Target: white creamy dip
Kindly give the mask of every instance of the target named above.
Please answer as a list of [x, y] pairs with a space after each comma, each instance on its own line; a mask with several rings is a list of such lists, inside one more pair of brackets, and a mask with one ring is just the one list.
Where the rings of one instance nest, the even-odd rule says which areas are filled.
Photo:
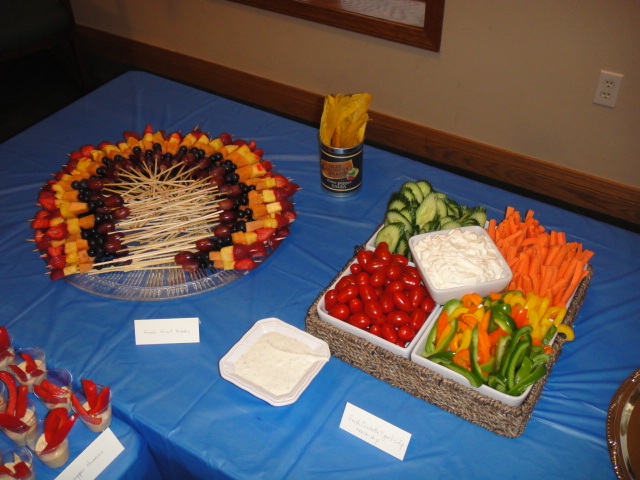
[[445, 233], [425, 237], [413, 246], [418, 258], [417, 258], [433, 286], [438, 289], [443, 289], [476, 284], [495, 280], [504, 277], [500, 256], [490, 238], [476, 233], [470, 230], [453, 229]]
[[295, 339], [277, 332], [268, 332], [262, 336], [241, 355], [235, 363], [235, 374], [275, 395], [282, 395], [290, 393], [303, 376], [307, 373], [311, 366], [322, 357], [314, 353], [310, 346]]

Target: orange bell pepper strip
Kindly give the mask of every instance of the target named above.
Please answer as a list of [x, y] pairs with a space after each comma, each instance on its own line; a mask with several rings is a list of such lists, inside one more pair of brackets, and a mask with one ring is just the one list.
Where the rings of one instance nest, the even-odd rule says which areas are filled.
[[442, 310], [437, 322], [437, 327], [436, 342], [441, 337], [442, 333], [447, 325], [449, 324], [449, 321], [448, 316], [445, 310]]
[[470, 356], [469, 351], [468, 349], [465, 349], [458, 351], [454, 356], [452, 361], [462, 367], [468, 369], [470, 368]]

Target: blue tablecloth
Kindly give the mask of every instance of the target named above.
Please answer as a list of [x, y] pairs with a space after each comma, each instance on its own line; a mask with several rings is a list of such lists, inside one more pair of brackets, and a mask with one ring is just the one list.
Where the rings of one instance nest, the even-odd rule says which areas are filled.
[[[366, 146], [363, 189], [354, 197], [337, 199], [320, 191], [316, 129], [248, 106], [144, 73], [129, 72], [1, 145], [0, 206], [0, 284], [3, 318], [17, 345], [36, 344], [44, 347], [52, 364], [69, 367], [76, 379], [87, 377], [113, 387], [115, 412], [144, 438], [165, 478], [319, 479], [424, 478], [615, 478], [607, 449], [605, 422], [610, 400], [620, 383], [640, 365], [640, 340], [638, 235], [555, 207]], [[592, 261], [595, 274], [575, 324], [576, 340], [566, 343], [523, 435], [513, 440], [498, 436], [395, 388], [333, 357], [294, 405], [275, 408], [221, 378], [217, 362], [259, 318], [276, 317], [304, 330], [306, 310], [352, 255], [354, 246], [366, 242], [381, 221], [389, 195], [407, 180], [423, 178], [461, 203], [486, 205], [489, 217], [501, 219], [508, 204], [525, 213], [529, 208], [546, 228], [560, 230], [596, 253]], [[187, 298], [154, 302], [112, 300], [81, 291], [62, 280], [51, 283], [32, 245], [28, 219], [33, 217], [38, 190], [65, 161], [67, 154], [84, 144], [119, 140], [124, 130], [142, 131], [148, 123], [156, 129], [187, 132], [196, 126], [214, 135], [225, 132], [246, 140], [255, 139], [278, 170], [302, 186], [294, 198], [299, 215], [288, 238], [266, 262], [250, 274], [222, 288]], [[403, 462], [338, 428], [347, 401], [413, 434]], [[201, 320], [199, 344], [135, 346], [133, 320], [197, 316]]]

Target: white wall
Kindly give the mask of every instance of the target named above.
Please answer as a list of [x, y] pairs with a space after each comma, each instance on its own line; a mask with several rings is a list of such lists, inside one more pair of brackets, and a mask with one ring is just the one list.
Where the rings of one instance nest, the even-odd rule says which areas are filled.
[[[640, 189], [640, 0], [446, 0], [441, 52], [435, 53], [218, 0], [72, 0], [79, 24], [217, 63], [319, 94], [369, 91], [374, 97], [371, 110]], [[600, 69], [625, 74], [616, 108], [612, 109], [592, 104]]]

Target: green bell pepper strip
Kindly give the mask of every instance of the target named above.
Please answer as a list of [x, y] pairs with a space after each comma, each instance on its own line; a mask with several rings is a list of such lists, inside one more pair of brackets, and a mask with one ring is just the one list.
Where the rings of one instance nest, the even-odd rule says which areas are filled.
[[495, 361], [494, 371], [499, 370], [506, 350], [511, 338], [511, 335], [507, 335], [499, 338], [496, 344], [496, 348], [494, 357]]
[[511, 388], [506, 392], [509, 395], [514, 396], [518, 396], [522, 394], [527, 388], [545, 375], [547, 371], [546, 365], [542, 364], [537, 367], [527, 376]]
[[488, 376], [487, 385], [491, 388], [506, 394], [507, 388], [507, 382], [506, 378], [496, 373], [494, 373]]
[[517, 370], [515, 376], [514, 383], [517, 384], [530, 374], [533, 368], [533, 362], [530, 356], [525, 355], [520, 366]]
[[535, 355], [531, 354], [530, 357], [532, 361], [532, 370], [536, 368], [539, 364], [546, 364], [550, 359], [551, 358], [549, 354], [544, 353], [540, 353]]
[[445, 365], [450, 369], [466, 378], [473, 387], [480, 387], [484, 383], [482, 378], [479, 378], [477, 375], [463, 367], [453, 362]]
[[530, 334], [533, 330], [533, 327], [530, 325], [525, 325], [514, 332], [511, 337], [510, 341], [505, 351], [500, 364], [500, 368], [499, 372], [501, 375], [506, 377], [506, 373], [510, 357], [515, 349], [522, 336]]
[[445, 365], [451, 363], [456, 352], [452, 351], [444, 351], [433, 354], [427, 358], [436, 363]]
[[457, 299], [452, 299], [448, 301], [443, 305], [443, 309], [447, 314], [449, 316], [458, 308], [463, 306], [463, 302], [461, 300]]
[[542, 340], [542, 344], [545, 345], [550, 345], [551, 342], [554, 336], [557, 332], [557, 326], [555, 325], [551, 325], [547, 331], [545, 335]]
[[524, 357], [528, 355], [528, 350], [531, 345], [531, 339], [526, 337], [519, 341], [508, 360], [506, 372], [507, 384], [508, 389], [512, 389], [515, 384], [515, 377], [516, 371], [522, 363]]
[[497, 311], [492, 311], [491, 317], [496, 325], [500, 327], [504, 331], [507, 333], [511, 333], [518, 329], [512, 317], [504, 312], [499, 310]]
[[473, 329], [469, 349], [469, 353], [471, 366], [471, 370], [484, 384], [485, 377], [483, 372], [478, 362], [478, 325], [476, 324]]
[[435, 347], [435, 339], [437, 332], [437, 321], [431, 328], [427, 338], [424, 350], [422, 356], [426, 358], [431, 354], [434, 353]]
[[495, 367], [496, 363], [495, 357], [492, 357], [491, 359], [486, 362], [482, 364], [480, 364], [480, 369], [481, 367], [482, 371], [487, 373], [488, 374], [492, 373], [495, 370], [496, 366]]
[[459, 320], [456, 318], [450, 322], [451, 328], [447, 335], [443, 335], [439, 340], [436, 345], [433, 353], [437, 353], [442, 351], [446, 349], [452, 341], [458, 330]]

